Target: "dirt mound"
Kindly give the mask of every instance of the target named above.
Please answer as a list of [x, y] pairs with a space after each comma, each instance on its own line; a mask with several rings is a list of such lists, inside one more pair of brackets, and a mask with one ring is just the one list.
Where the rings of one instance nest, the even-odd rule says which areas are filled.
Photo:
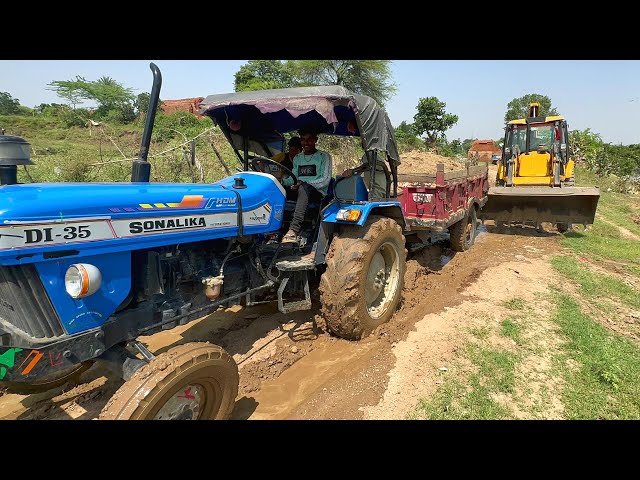
[[464, 168], [464, 164], [458, 160], [433, 153], [413, 150], [400, 155], [401, 163], [398, 168], [398, 173], [403, 174], [422, 174], [435, 175], [436, 171], [436, 165], [442, 162], [445, 166], [445, 172], [459, 170]]
[[632, 218], [632, 219], [635, 223], [640, 225], [640, 215], [634, 215]]

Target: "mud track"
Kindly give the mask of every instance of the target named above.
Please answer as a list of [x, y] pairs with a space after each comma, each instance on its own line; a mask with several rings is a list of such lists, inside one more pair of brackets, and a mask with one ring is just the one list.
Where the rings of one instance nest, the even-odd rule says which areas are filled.
[[[385, 412], [382, 400], [391, 375], [403, 375], [394, 366], [397, 360], [392, 347], [406, 339], [416, 323], [427, 315], [442, 312], [470, 298], [461, 294], [488, 268], [519, 260], [516, 256], [527, 255], [528, 261], [535, 264], [536, 256], [550, 253], [558, 248], [557, 233], [541, 233], [529, 227], [504, 231], [489, 226], [482, 227], [473, 249], [458, 254], [448, 248], [447, 234], [435, 240], [433, 245], [409, 255], [402, 302], [393, 319], [359, 342], [346, 341], [326, 333], [316, 304], [313, 310], [286, 315], [279, 313], [275, 304], [249, 308], [234, 307], [181, 327], [140, 339], [152, 352], [160, 353], [178, 344], [194, 341], [209, 341], [224, 347], [234, 358], [240, 367], [240, 387], [232, 419], [333, 419], [398, 418], [397, 412]], [[67, 386], [35, 395], [0, 394], [0, 419], [94, 419], [123, 381], [107, 377], [101, 368], [93, 367], [82, 375], [80, 384], [73, 387]], [[461, 343], [460, 333], [466, 318], [460, 318], [452, 325], [435, 322], [431, 325], [433, 346], [424, 362], [426, 367], [441, 364], [454, 356]], [[413, 376], [402, 384], [437, 382], [436, 377], [418, 368], [405, 374]], [[482, 286], [487, 289], [501, 288], [500, 274]]]

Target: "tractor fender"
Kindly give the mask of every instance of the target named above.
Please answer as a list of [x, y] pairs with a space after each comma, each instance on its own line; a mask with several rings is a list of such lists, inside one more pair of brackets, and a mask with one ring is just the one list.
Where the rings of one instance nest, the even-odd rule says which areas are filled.
[[[334, 233], [339, 231], [341, 225], [354, 225], [363, 226], [371, 215], [376, 215], [390, 218], [397, 222], [404, 231], [406, 225], [400, 202], [390, 201], [392, 202], [369, 202], [362, 204], [342, 204], [332, 203], [323, 211], [323, 219], [318, 234], [315, 258], [315, 264], [324, 264], [326, 253], [327, 253]], [[357, 222], [346, 221], [337, 219], [336, 216], [341, 209], [346, 209], [359, 210], [362, 212]]]
[[[388, 217], [394, 219], [404, 230], [405, 226], [405, 221], [400, 202], [394, 201], [386, 202], [369, 202], [361, 204], [338, 204], [336, 203], [329, 205], [323, 213], [323, 222], [339, 224], [358, 225], [363, 227], [370, 215], [376, 215]], [[359, 210], [362, 212], [357, 222], [346, 221], [337, 219], [337, 214], [342, 209]]]

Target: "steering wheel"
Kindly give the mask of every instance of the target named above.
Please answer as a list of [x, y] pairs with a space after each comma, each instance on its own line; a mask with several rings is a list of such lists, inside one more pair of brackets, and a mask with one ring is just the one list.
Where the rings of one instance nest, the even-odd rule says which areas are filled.
[[251, 165], [255, 171], [261, 171], [257, 161], [264, 162], [275, 165], [282, 170], [288, 175], [292, 177], [294, 184], [298, 183], [298, 180], [296, 176], [289, 168], [282, 165], [274, 160], [261, 156], [256, 156], [251, 159]]

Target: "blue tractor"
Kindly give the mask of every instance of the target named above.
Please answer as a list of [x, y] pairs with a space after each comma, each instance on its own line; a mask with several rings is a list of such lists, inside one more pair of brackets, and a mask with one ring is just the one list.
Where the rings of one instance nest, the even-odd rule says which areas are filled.
[[[385, 112], [369, 97], [353, 94], [341, 87], [310, 87], [207, 96], [199, 108], [222, 130], [241, 162], [239, 172], [212, 184], [151, 184], [148, 150], [161, 84], [160, 70], [151, 63], [154, 80], [139, 156], [133, 163], [131, 183], [75, 184], [17, 184], [16, 166], [30, 162], [28, 144], [18, 137], [0, 136], [0, 385], [22, 392], [46, 389], [65, 383], [96, 361], [104, 362], [125, 381], [99, 415], [105, 419], [222, 419], [230, 417], [238, 390], [239, 371], [232, 357], [219, 346], [198, 342], [182, 344], [156, 356], [136, 338], [190, 322], [225, 306], [274, 301], [282, 312], [311, 309], [311, 291], [318, 290], [327, 327], [336, 335], [357, 340], [390, 319], [400, 300], [406, 261], [403, 214], [396, 198], [398, 155], [391, 124]], [[269, 163], [295, 178], [294, 173], [270, 159], [286, 139], [283, 134], [307, 127], [328, 135], [359, 136], [365, 155], [362, 167], [349, 177], [332, 179], [329, 195], [308, 207], [298, 243], [285, 245], [279, 241], [287, 230], [295, 204], [276, 177], [261, 170]]]

